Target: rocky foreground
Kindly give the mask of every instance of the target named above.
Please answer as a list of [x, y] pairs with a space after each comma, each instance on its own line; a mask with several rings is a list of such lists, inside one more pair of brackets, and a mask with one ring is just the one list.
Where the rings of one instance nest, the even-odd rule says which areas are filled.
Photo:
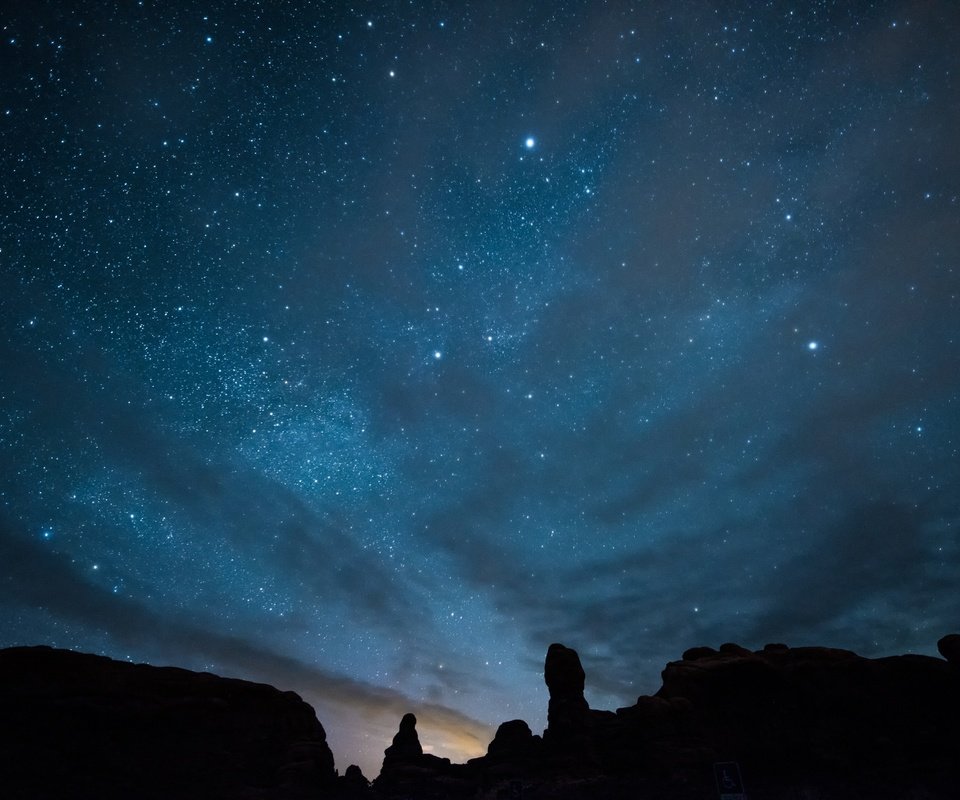
[[95, 656], [43, 647], [0, 649], [0, 797], [11, 798], [219, 798], [295, 800], [301, 798], [672, 798], [768, 798], [773, 799], [960, 798], [960, 634], [940, 639], [942, 659], [912, 655], [867, 660], [847, 650], [773, 645], [754, 652], [733, 644], [694, 648], [666, 666], [660, 691], [616, 712], [591, 710], [583, 695], [585, 676], [577, 652], [558, 643], [548, 648], [544, 676], [550, 694], [547, 729], [538, 737], [521, 719], [502, 723], [484, 756], [459, 765], [423, 752], [412, 713], [404, 716], [378, 776], [371, 785], [355, 766], [338, 776], [321, 724], [299, 696], [263, 685], [177, 669], [135, 665]]
[[169, 667], [159, 667], [115, 661], [104, 657], [45, 647], [0, 649], [0, 799], [94, 798], [185, 798], [317, 798], [335, 782], [334, 760], [313, 709], [292, 692], [282, 692], [270, 686]]

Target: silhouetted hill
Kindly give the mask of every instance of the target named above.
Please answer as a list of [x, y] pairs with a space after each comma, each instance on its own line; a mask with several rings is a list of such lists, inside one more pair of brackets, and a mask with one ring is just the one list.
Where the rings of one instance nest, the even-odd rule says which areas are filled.
[[282, 692], [270, 686], [169, 667], [160, 668], [45, 647], [0, 649], [0, 796], [8, 800], [50, 798], [181, 798], [248, 798], [316, 798], [334, 780], [335, 772], [325, 733], [310, 706], [292, 692]]
[[[48, 648], [14, 648], [0, 652], [0, 708], [5, 746], [0, 758], [3, 797], [352, 798], [649, 798], [718, 799], [717, 764], [736, 763], [748, 797], [772, 800], [884, 798], [960, 798], [960, 636], [950, 635], [938, 643], [944, 659], [913, 655], [868, 659], [842, 649], [769, 645], [756, 652], [731, 644], [693, 648], [663, 670], [663, 688], [631, 706], [607, 712], [590, 709], [584, 697], [585, 674], [576, 651], [556, 643], [547, 652], [544, 675], [550, 694], [547, 731], [537, 737], [521, 719], [502, 723], [485, 756], [458, 765], [423, 752], [412, 713], [405, 715], [372, 786], [354, 766], [337, 779], [323, 730], [308, 706], [293, 694], [262, 685], [173, 669], [134, 665]], [[738, 787], [731, 783], [726, 793], [739, 797]]]

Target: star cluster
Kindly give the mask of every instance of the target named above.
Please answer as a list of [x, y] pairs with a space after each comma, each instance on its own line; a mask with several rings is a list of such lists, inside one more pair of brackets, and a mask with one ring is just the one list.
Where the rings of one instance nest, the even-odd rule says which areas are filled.
[[960, 570], [960, 168], [954, 134], [960, 127], [960, 12], [950, 2], [670, 3], [108, 3], [85, 0], [12, 11], [1, 22], [0, 185], [0, 580], [1, 645], [43, 643], [248, 677], [299, 691], [319, 709], [341, 769], [356, 760], [372, 775], [402, 712], [417, 710], [425, 744], [458, 759], [483, 751], [497, 722], [523, 716], [535, 730], [546, 722], [541, 658], [553, 640], [578, 648], [586, 664], [591, 703], [612, 708], [655, 690], [660, 667], [692, 644], [830, 644], [872, 655], [931, 649], [957, 623]]

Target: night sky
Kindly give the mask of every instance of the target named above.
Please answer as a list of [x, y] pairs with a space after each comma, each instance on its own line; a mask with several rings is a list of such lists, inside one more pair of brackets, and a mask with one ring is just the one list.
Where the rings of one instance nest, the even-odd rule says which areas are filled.
[[956, 2], [386, 2], [40, 2], [9, 3], [0, 19], [0, 645], [46, 644], [269, 682], [310, 700], [327, 730], [340, 771], [355, 761], [372, 777], [404, 711], [417, 712], [424, 747], [457, 760], [483, 753], [497, 723], [521, 716], [538, 732], [545, 726], [544, 652], [556, 640], [579, 650], [593, 707], [616, 708], [658, 689], [661, 667], [692, 645], [839, 645], [869, 656], [934, 651], [937, 638], [960, 627], [960, 11]]

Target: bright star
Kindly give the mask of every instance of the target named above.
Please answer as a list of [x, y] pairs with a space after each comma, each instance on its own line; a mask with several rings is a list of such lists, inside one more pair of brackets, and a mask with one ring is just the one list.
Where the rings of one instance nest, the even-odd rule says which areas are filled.
[[441, 351], [437, 350], [433, 353], [433, 358], [438, 360], [442, 358], [442, 354]]
[[525, 146], [527, 149], [531, 149], [535, 146], [536, 142], [533, 137], [528, 137], [525, 141]]
[[817, 350], [820, 344], [816, 341], [810, 341], [807, 345], [808, 350], [813, 351]]

